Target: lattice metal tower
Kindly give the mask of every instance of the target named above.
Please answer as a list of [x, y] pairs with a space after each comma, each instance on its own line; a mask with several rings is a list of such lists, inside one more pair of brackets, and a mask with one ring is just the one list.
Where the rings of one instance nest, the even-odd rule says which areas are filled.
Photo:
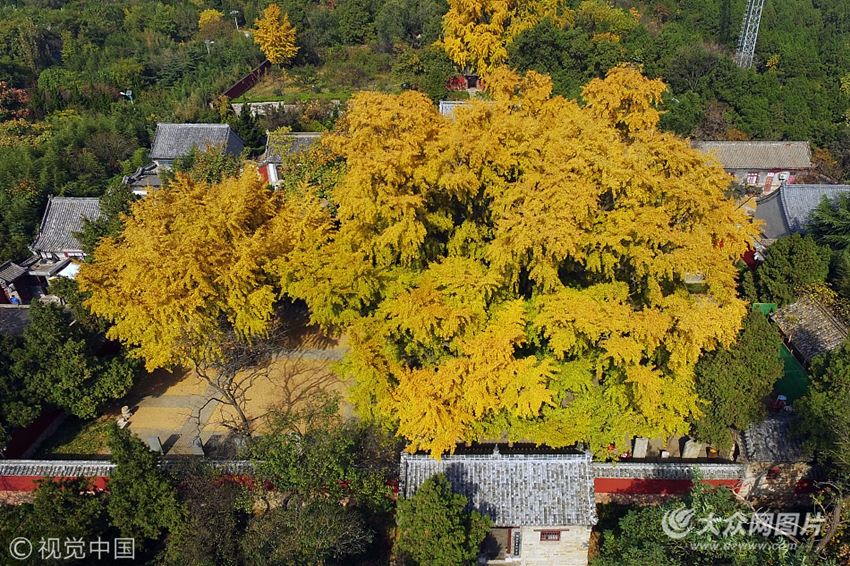
[[749, 69], [752, 65], [764, 0], [748, 0], [747, 4], [747, 8], [742, 25], [740, 37], [735, 59], [740, 68]]

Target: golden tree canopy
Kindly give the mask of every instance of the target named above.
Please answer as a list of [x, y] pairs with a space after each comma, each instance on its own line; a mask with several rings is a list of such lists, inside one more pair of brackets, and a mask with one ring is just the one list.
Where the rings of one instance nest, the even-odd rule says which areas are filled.
[[299, 48], [295, 45], [296, 31], [289, 21], [288, 14], [284, 14], [281, 19], [281, 11], [277, 4], [272, 3], [263, 12], [263, 17], [255, 20], [254, 40], [259, 46], [270, 62], [274, 64], [283, 65], [289, 61], [296, 55]]
[[199, 19], [198, 25], [200, 29], [202, 29], [209, 24], [218, 22], [222, 20], [224, 16], [223, 12], [213, 9], [206, 9], [201, 12]]
[[532, 27], [547, 17], [558, 25], [573, 24], [574, 12], [561, 0], [449, 0], [449, 10], [443, 17], [443, 38], [436, 43], [443, 47], [451, 59], [460, 67], [474, 70], [483, 75], [508, 59], [507, 48], [515, 36], [524, 30]]
[[[500, 69], [491, 74], [491, 100], [456, 109], [454, 120], [443, 118], [424, 95], [361, 93], [353, 98], [336, 131], [322, 141], [346, 160], [347, 171], [335, 189], [336, 225], [325, 224], [321, 236], [273, 264], [284, 291], [309, 303], [314, 321], [326, 326], [349, 326], [352, 348], [341, 370], [355, 381], [352, 397], [360, 413], [394, 422], [413, 450], [426, 449], [437, 455], [452, 450], [457, 442], [490, 438], [528, 439], [558, 447], [583, 441], [599, 452], [632, 436], [664, 436], [687, 431], [686, 418], [699, 412], [692, 368], [702, 352], [734, 341], [746, 308], [736, 296], [734, 262], [756, 232], [737, 204], [723, 196], [729, 177], [681, 139], [657, 129], [659, 114], [653, 104], [666, 87], [628, 67], [619, 67], [584, 88], [586, 106], [551, 95], [549, 78], [530, 71], [524, 78]], [[697, 290], [684, 283], [687, 275], [703, 275], [704, 282]]]
[[248, 164], [239, 178], [227, 178], [216, 184], [197, 182], [180, 173], [167, 187], [152, 192], [143, 200], [134, 203], [120, 240], [106, 238], [94, 252], [94, 263], [83, 265], [77, 277], [81, 289], [93, 293], [86, 304], [92, 312], [113, 322], [108, 336], [135, 347], [133, 354], [145, 360], [148, 370], [185, 362], [192, 346], [214, 340], [222, 319], [226, 320], [242, 338], [264, 334], [279, 294], [274, 280], [266, 273], [269, 263], [292, 249], [310, 221], [310, 214], [322, 214], [319, 204], [284, 202], [269, 190], [254, 166]]

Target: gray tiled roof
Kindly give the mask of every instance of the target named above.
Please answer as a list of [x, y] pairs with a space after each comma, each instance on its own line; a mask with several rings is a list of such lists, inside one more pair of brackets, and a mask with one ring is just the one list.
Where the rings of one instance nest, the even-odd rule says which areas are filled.
[[780, 196], [780, 193], [783, 187], [774, 191], [767, 195], [756, 200], [757, 205], [753, 218], [762, 221], [762, 226], [761, 228], [763, 237], [768, 240], [775, 240], [782, 237], [790, 235], [792, 232], [787, 223]]
[[757, 199], [755, 218], [764, 220], [765, 224], [763, 230], [765, 238], [773, 240], [797, 232], [804, 232], [812, 210], [818, 206], [824, 196], [833, 201], [842, 193], [850, 192], [850, 185], [809, 185], [783, 184], [780, 188], [766, 196]]
[[14, 281], [19, 277], [26, 273], [27, 269], [15, 263], [10, 260], [0, 265], [0, 281], [6, 283], [10, 283]]
[[239, 154], [244, 150], [244, 141], [226, 124], [183, 124], [159, 123], [149, 156], [152, 160], [171, 160], [188, 154], [193, 146], [203, 151], [208, 144], [215, 146], [219, 144], [224, 144], [226, 153]]
[[438, 473], [444, 473], [455, 491], [466, 496], [470, 502], [468, 507], [489, 516], [496, 526], [539, 526], [596, 525], [594, 481], [591, 466], [591, 454], [535, 455], [446, 456], [441, 461], [425, 456], [402, 454], [400, 474], [400, 494], [410, 498], [425, 480]]
[[17, 336], [21, 335], [29, 321], [29, 306], [8, 306], [4, 305], [0, 307], [0, 335]]
[[87, 460], [20, 460], [10, 459], [8, 460], [0, 460], [0, 476], [37, 476], [72, 477], [85, 476], [110, 476], [115, 467], [110, 461]]
[[841, 323], [822, 305], [814, 298], [807, 296], [802, 296], [794, 303], [781, 308], [771, 314], [771, 318], [777, 325], [790, 342], [804, 358], [807, 363], [819, 354], [835, 349], [844, 343], [847, 338], [847, 331]]
[[81, 230], [85, 218], [94, 220], [100, 217], [99, 198], [50, 197], [39, 231], [37, 238], [30, 247], [36, 253], [40, 251], [50, 252], [69, 251], [81, 251], [81, 245], [72, 234]]
[[[292, 142], [291, 146], [286, 151], [287, 155], [294, 155], [302, 153], [308, 150], [312, 145], [320, 140], [322, 134], [319, 132], [294, 132], [286, 135]], [[267, 147], [266, 153], [260, 158], [260, 163], [269, 163], [282, 164], [282, 159], [278, 152], [274, 151]]]
[[759, 170], [782, 169], [806, 169], [811, 167], [811, 155], [808, 141], [796, 142], [765, 142], [759, 141], [741, 142], [693, 141], [692, 146], [707, 154], [712, 153], [725, 169], [746, 169]]
[[704, 479], [717, 480], [735, 480], [744, 478], [745, 466], [742, 464], [699, 464], [683, 463], [619, 462], [615, 463], [605, 462], [594, 462], [591, 467], [595, 478], [659, 479], [664, 480], [688, 480], [692, 478], [694, 472], [697, 468]]
[[288, 137], [292, 139], [292, 145], [288, 150], [288, 154], [297, 154], [305, 151], [321, 138], [321, 133], [317, 132], [299, 132], [297, 133], [290, 133]]
[[751, 424], [743, 434], [745, 449], [748, 459], [753, 462], [801, 462], [809, 460], [802, 448], [802, 439], [790, 436], [792, 416], [787, 413], [770, 414], [763, 422]]
[[54, 276], [72, 263], [72, 259], [68, 258], [57, 261], [50, 259], [41, 260], [38, 256], [34, 257], [40, 261], [32, 262], [27, 262], [27, 266], [29, 275], [40, 276], [49, 278]]
[[[113, 472], [116, 465], [107, 460], [18, 460], [14, 459], [4, 460], [0, 459], [0, 476], [37, 476], [71, 477], [86, 476], [110, 476]], [[249, 474], [254, 472], [251, 462], [246, 460], [211, 460], [204, 462], [224, 474]], [[184, 465], [186, 461], [165, 459], [162, 463], [162, 468], [179, 468]]]

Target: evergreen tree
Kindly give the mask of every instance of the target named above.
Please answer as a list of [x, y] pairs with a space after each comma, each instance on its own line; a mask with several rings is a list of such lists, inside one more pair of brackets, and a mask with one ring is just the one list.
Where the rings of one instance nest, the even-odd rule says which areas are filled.
[[811, 235], [803, 235], [797, 233], [779, 239], [770, 246], [763, 262], [758, 268], [756, 273], [758, 289], [761, 302], [776, 303], [781, 306], [795, 301], [800, 288], [810, 283], [825, 281], [829, 272], [831, 253], [829, 248], [819, 246]]
[[695, 367], [697, 391], [706, 404], [703, 408], [705, 415], [694, 424], [697, 438], [718, 448], [728, 448], [731, 444], [728, 426], [743, 431], [752, 423], [762, 420], [767, 413], [762, 399], [771, 392], [776, 381], [782, 374], [783, 362], [780, 357], [781, 337], [776, 329], [759, 310], [747, 314], [735, 343], [728, 347], [704, 354]]
[[809, 221], [809, 225], [812, 233], [820, 244], [829, 246], [833, 249], [847, 249], [850, 245], [850, 195], [842, 192], [833, 202], [824, 196], [818, 206], [812, 211]]
[[811, 363], [809, 387], [807, 393], [794, 405], [795, 413], [795, 427], [798, 433], [805, 438], [805, 447], [812, 453], [819, 452], [834, 462], [840, 473], [845, 474], [850, 471], [850, 412], [850, 346], [846, 343], [839, 348], [816, 357]]
[[424, 481], [412, 498], [400, 500], [398, 504], [397, 517], [399, 533], [395, 549], [413, 566], [472, 566], [477, 563], [479, 547], [492, 525], [491, 519], [475, 511], [464, 512], [468, 501], [465, 496], [452, 493], [450, 484], [444, 474], [438, 474]]
[[112, 525], [119, 529], [123, 537], [134, 538], [137, 546], [143, 546], [146, 541], [157, 541], [179, 526], [184, 510], [177, 498], [177, 492], [172, 482], [160, 469], [158, 456], [128, 429], [121, 429], [113, 422], [108, 431], [108, 443], [112, 461], [117, 466], [109, 481], [110, 496], [107, 507]]
[[137, 361], [127, 358], [124, 351], [113, 357], [98, 357], [97, 353], [103, 343], [102, 337], [88, 332], [80, 325], [75, 324], [71, 314], [55, 304], [47, 304], [36, 302], [30, 308], [30, 321], [25, 329], [20, 347], [11, 353], [14, 364], [12, 371], [14, 375], [23, 380], [29, 393], [28, 404], [37, 407], [39, 403], [61, 407], [81, 418], [93, 417], [104, 402], [123, 396], [133, 384], [139, 368]]

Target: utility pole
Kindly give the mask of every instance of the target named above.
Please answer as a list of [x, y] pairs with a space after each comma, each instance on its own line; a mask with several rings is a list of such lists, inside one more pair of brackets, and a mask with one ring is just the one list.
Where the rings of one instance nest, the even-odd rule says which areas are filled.
[[748, 0], [746, 12], [743, 20], [739, 42], [735, 57], [736, 62], [742, 69], [749, 69], [752, 65], [764, 0]]
[[208, 54], [209, 56], [211, 52], [210, 49], [210, 45], [215, 43], [214, 42], [214, 41], [207, 39], [203, 41], [205, 43]]
[[239, 10], [233, 10], [229, 13], [234, 17], [234, 20], [236, 27], [237, 32], [239, 29], [237, 17], [239, 13]]

